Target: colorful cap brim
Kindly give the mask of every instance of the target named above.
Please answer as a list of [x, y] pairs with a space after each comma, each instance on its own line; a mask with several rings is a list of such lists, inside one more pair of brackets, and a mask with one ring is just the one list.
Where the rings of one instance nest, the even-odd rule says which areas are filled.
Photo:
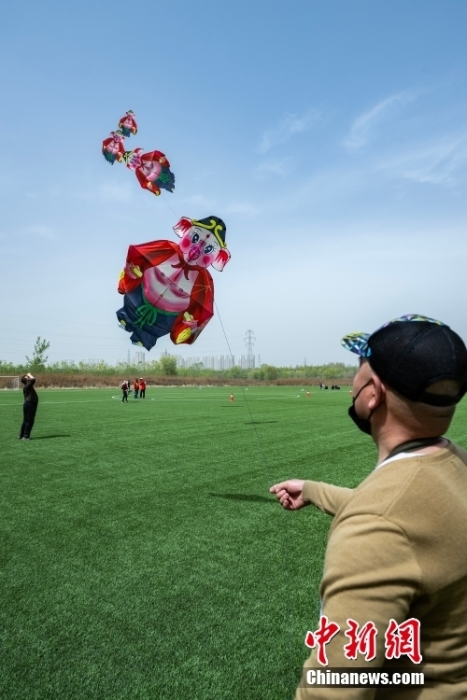
[[361, 332], [355, 332], [342, 337], [341, 343], [346, 349], [353, 352], [361, 357], [368, 357], [371, 351], [368, 346], [368, 339], [370, 338], [370, 334]]
[[341, 344], [347, 349], [362, 357], [369, 357], [371, 354], [371, 348], [368, 347], [368, 341], [371, 336], [391, 324], [398, 322], [419, 322], [432, 323], [441, 326], [446, 325], [440, 321], [418, 314], [407, 314], [383, 324], [379, 329], [372, 334], [370, 334], [359, 332], [355, 332], [347, 335], [341, 340]]

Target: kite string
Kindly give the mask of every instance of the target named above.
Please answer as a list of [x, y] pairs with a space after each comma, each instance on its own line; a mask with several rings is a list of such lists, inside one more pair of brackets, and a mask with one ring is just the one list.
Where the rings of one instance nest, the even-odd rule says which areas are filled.
[[[286, 600], [284, 615], [285, 619], [285, 625], [289, 631], [287, 635], [288, 641], [289, 669], [291, 674], [294, 675], [293, 664], [292, 615], [291, 568], [291, 552], [288, 546], [290, 536], [289, 527], [290, 529], [288, 513], [285, 516], [284, 541], [285, 582]], [[239, 385], [241, 389], [243, 397], [255, 435], [257, 446], [264, 469], [269, 491], [269, 487], [273, 481], [269, 462], [264, 452], [263, 445], [254, 420], [249, 402], [243, 385]], [[220, 323], [221, 327], [230, 356], [233, 358], [233, 354], [229, 342], [216, 301], [214, 300], [215, 310]], [[178, 216], [161, 191], [162, 198], [175, 216]]]
[[170, 208], [176, 218], [178, 216], [176, 212], [173, 209], [170, 204], [164, 196], [162, 190], [160, 194], [160, 195], [167, 205]]
[[[271, 483], [271, 479], [269, 462], [264, 453], [263, 446], [254, 421], [249, 402], [244, 389], [243, 385], [239, 385], [243, 395], [248, 412], [249, 417], [253, 426], [258, 445], [258, 448], [262, 459], [266, 474], [269, 483]], [[215, 310], [220, 323], [229, 352], [230, 357], [234, 358], [225, 330], [219, 310], [216, 302], [214, 301]]]
[[[290, 536], [289, 514], [286, 512], [284, 534], [284, 540], [285, 584], [286, 602], [284, 614], [286, 628], [288, 629], [287, 640], [288, 638], [288, 653], [289, 659], [288, 664], [290, 673], [293, 677], [294, 671], [293, 665], [292, 614], [291, 568], [291, 552], [288, 546]], [[264, 467], [266, 478], [268, 482], [268, 491], [272, 481], [270, 465], [263, 449], [263, 444], [254, 421], [249, 402], [245, 391], [243, 385], [239, 385], [241, 389], [250, 420], [253, 427], [257, 443], [257, 447]], [[230, 355], [233, 359], [233, 355], [217, 304], [214, 300], [215, 308]]]

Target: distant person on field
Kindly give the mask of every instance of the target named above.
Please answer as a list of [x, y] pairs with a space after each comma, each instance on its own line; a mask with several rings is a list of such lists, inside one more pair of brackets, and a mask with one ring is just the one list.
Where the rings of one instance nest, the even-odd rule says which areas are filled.
[[139, 382], [140, 394], [140, 398], [145, 398], [146, 384], [145, 380], [142, 378], [140, 378]]
[[139, 390], [139, 384], [138, 379], [135, 379], [134, 384], [133, 382], [134, 398], [136, 399], [138, 398]]
[[20, 430], [19, 439], [25, 440], [29, 440], [34, 423], [39, 399], [34, 386], [36, 379], [29, 373], [22, 376], [20, 380], [23, 385], [23, 394], [24, 398], [23, 409], [23, 422]]
[[129, 384], [130, 383], [126, 380], [122, 383], [121, 387], [122, 391], [122, 402], [128, 402]]
[[[320, 482], [295, 479], [276, 484], [271, 489], [285, 509], [296, 510], [311, 504], [332, 516], [320, 589], [320, 619], [316, 631], [307, 636], [308, 645], [312, 650], [296, 693], [297, 700], [390, 700], [456, 700], [467, 697], [467, 452], [443, 436], [448, 429], [458, 403], [467, 392], [467, 350], [462, 339], [445, 324], [419, 315], [409, 315], [390, 322], [372, 334], [353, 333], [342, 340], [344, 346], [358, 355], [361, 364], [353, 380], [353, 404], [348, 411], [351, 419], [362, 432], [371, 436], [379, 452], [375, 469], [355, 490]], [[328, 667], [343, 670], [423, 672], [424, 685], [397, 685], [397, 680], [378, 688], [323, 688], [311, 683], [319, 670], [325, 670], [319, 642], [327, 631], [330, 637], [325, 645]], [[312, 553], [302, 543], [303, 556], [308, 559]]]

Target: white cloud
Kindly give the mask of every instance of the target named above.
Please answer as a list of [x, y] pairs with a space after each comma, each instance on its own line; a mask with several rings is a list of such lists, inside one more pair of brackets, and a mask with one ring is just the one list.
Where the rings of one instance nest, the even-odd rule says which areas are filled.
[[366, 145], [374, 133], [375, 127], [380, 123], [395, 113], [397, 109], [403, 107], [417, 99], [419, 94], [411, 91], [405, 91], [393, 95], [379, 102], [372, 108], [355, 119], [352, 125], [349, 133], [344, 142], [344, 146], [349, 150], [357, 150]]
[[405, 151], [397, 157], [388, 160], [379, 166], [380, 170], [385, 170], [393, 175], [421, 183], [429, 183], [450, 186], [456, 183], [456, 173], [467, 165], [467, 134], [461, 134], [446, 138], [434, 143], [430, 143], [411, 150]]
[[321, 116], [319, 111], [315, 109], [311, 109], [301, 116], [295, 114], [289, 113], [284, 116], [276, 126], [269, 129], [264, 132], [258, 151], [259, 153], [264, 154], [276, 145], [284, 143], [288, 141], [295, 135], [308, 130], [318, 122]]

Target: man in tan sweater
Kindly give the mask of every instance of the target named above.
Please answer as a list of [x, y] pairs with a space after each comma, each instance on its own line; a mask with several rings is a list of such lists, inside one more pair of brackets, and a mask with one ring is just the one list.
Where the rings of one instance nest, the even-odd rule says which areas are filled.
[[[317, 482], [293, 479], [271, 487], [283, 507], [294, 511], [310, 503], [334, 517], [329, 536], [320, 591], [321, 607], [320, 625], [307, 637], [312, 653], [306, 662], [296, 696], [297, 700], [359, 699], [456, 700], [467, 697], [467, 452], [442, 437], [450, 425], [456, 405], [467, 391], [467, 351], [462, 339], [444, 324], [412, 314], [391, 322], [372, 334], [353, 334], [343, 339], [344, 346], [360, 355], [360, 367], [353, 381], [353, 404], [348, 414], [361, 430], [371, 435], [378, 449], [378, 462], [374, 471], [354, 490]], [[381, 687], [369, 687], [367, 679], [350, 675], [352, 671], [370, 671], [399, 672], [399, 676], [388, 675]], [[343, 676], [335, 676], [333, 680], [358, 683], [360, 687], [331, 687], [330, 669], [339, 669]], [[411, 672], [423, 673], [423, 685], [412, 684]]]

